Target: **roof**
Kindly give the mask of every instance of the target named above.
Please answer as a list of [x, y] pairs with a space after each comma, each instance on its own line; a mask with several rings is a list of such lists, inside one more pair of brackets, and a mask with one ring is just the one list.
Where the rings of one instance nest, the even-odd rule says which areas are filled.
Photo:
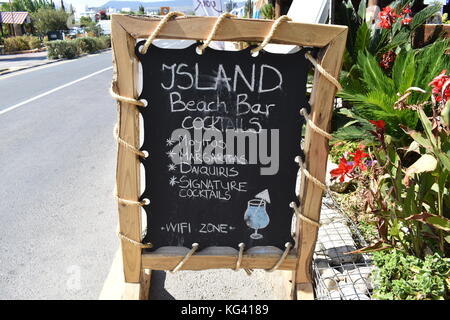
[[0, 12], [0, 23], [9, 24], [21, 24], [30, 22], [29, 16], [29, 12], [12, 12], [8, 11], [10, 12]]

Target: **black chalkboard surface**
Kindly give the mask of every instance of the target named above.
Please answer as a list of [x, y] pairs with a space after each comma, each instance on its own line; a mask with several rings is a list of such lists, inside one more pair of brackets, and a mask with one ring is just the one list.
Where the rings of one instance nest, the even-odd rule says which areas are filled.
[[144, 241], [151, 242], [154, 246], [151, 250], [164, 246], [182, 246], [190, 248], [193, 242], [197, 242], [201, 248], [212, 246], [227, 246], [237, 248], [239, 243], [244, 242], [247, 248], [255, 246], [273, 246], [283, 249], [286, 242], [292, 241], [291, 232], [292, 210], [288, 204], [296, 200], [295, 187], [298, 165], [293, 161], [300, 152], [300, 144], [302, 120], [298, 110], [307, 105], [306, 93], [306, 82], [309, 65], [302, 51], [291, 54], [274, 54], [262, 51], [255, 58], [250, 54], [250, 48], [236, 52], [222, 51], [206, 48], [201, 55], [196, 52], [196, 44], [183, 49], [163, 49], [152, 45], [144, 56], [139, 51], [141, 42], [136, 45], [136, 55], [142, 64], [143, 76], [143, 89], [139, 99], [147, 99], [148, 107], [140, 108], [144, 123], [144, 141], [141, 149], [149, 152], [149, 157], [141, 160], [145, 168], [146, 186], [141, 198], [151, 200], [146, 207], [148, 229]]

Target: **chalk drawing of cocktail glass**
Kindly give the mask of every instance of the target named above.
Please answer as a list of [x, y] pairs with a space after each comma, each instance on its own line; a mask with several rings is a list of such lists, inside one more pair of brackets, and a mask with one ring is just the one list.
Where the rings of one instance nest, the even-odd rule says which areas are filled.
[[264, 237], [260, 234], [258, 234], [258, 230], [267, 227], [270, 221], [269, 217], [266, 210], [266, 201], [262, 199], [255, 199], [248, 201], [247, 209], [244, 216], [244, 219], [248, 227], [250, 227], [256, 231], [250, 235], [250, 238], [257, 240], [257, 239], [261, 239]]

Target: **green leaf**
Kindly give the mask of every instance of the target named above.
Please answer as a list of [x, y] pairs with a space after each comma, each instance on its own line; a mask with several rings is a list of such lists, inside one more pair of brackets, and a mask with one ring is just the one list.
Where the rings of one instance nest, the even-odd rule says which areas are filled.
[[[363, 22], [358, 30], [356, 35], [355, 46], [355, 52], [360, 52], [365, 50], [368, 48], [370, 41], [370, 29], [367, 23]], [[364, 1], [360, 2], [363, 3]]]
[[388, 77], [385, 74], [379, 65], [375, 57], [368, 53], [366, 54], [359, 52], [358, 57], [358, 65], [360, 66], [363, 76], [362, 80], [366, 83], [367, 87], [373, 90], [379, 90], [384, 93], [388, 95], [392, 94], [396, 94], [393, 81]]
[[437, 146], [436, 138], [434, 136], [432, 132], [432, 127], [431, 123], [422, 108], [418, 110], [420, 120], [421, 120], [423, 126], [425, 131], [425, 133], [428, 139], [431, 143], [434, 148], [438, 147]]
[[414, 15], [411, 25], [411, 29], [413, 30], [422, 25], [426, 22], [426, 20], [433, 16], [434, 14], [438, 13], [441, 9], [440, 5], [430, 5], [425, 8]]
[[429, 150], [432, 150], [433, 147], [430, 141], [421, 133], [417, 131], [413, 130], [405, 129], [405, 132], [418, 143], [423, 147]]
[[420, 144], [416, 141], [412, 141], [407, 150], [405, 153], [405, 155], [409, 153], [409, 152], [413, 152], [421, 154], [420, 153]]
[[407, 194], [404, 202], [403, 215], [401, 216], [408, 216], [412, 214], [413, 212], [417, 212], [417, 209], [415, 199], [416, 192], [415, 191], [415, 185], [411, 183], [411, 187], [410, 185], [407, 190]]
[[361, 1], [358, 8], [358, 15], [362, 21], [365, 21], [366, 15], [366, 1]]
[[380, 241], [372, 245], [353, 251], [345, 253], [343, 254], [355, 254], [366, 253], [384, 250], [390, 249], [394, 248], [391, 245], [382, 241]]
[[437, 161], [432, 155], [428, 154], [423, 154], [414, 164], [407, 168], [406, 172], [405, 177], [409, 177], [413, 175], [414, 174], [426, 172], [430, 172], [435, 170], [437, 166]]
[[419, 178], [418, 182], [419, 188], [417, 195], [417, 205], [418, 207], [422, 206], [422, 204], [427, 196], [431, 194], [430, 190], [431, 190], [434, 183], [434, 178], [430, 175], [432, 174], [423, 174], [418, 177]]
[[398, 93], [403, 94], [406, 90], [412, 86], [415, 75], [415, 67], [414, 52], [412, 51], [407, 52], [403, 50], [397, 57], [394, 63], [392, 70], [392, 77], [396, 88]]
[[436, 154], [440, 162], [446, 169], [446, 170], [450, 171], [450, 157], [447, 155], [443, 153], [438, 153]]
[[378, 49], [377, 53], [381, 53], [383, 51], [388, 51], [392, 49], [397, 48], [409, 42], [410, 40], [410, 31], [408, 30], [401, 29], [392, 39], [387, 45]]
[[392, 33], [394, 34], [402, 27], [401, 20], [398, 20], [397, 23], [396, 21], [392, 27]]
[[374, 137], [370, 135], [367, 131], [367, 130], [359, 128], [355, 126], [347, 126], [349, 127], [344, 127], [340, 128], [333, 133], [333, 140], [346, 141], [363, 141], [372, 142]]
[[436, 228], [446, 231], [450, 231], [450, 220], [446, 218], [437, 215], [426, 213], [422, 213], [420, 214], [412, 215], [405, 219], [405, 220], [409, 221], [410, 220], [414, 220], [427, 224], [431, 225]]
[[369, 47], [369, 51], [371, 54], [375, 54], [382, 50], [384, 50], [384, 46], [385, 44], [388, 40], [389, 35], [389, 31], [385, 29], [374, 28], [372, 32], [371, 39]]
[[449, 235], [445, 237], [444, 236], [445, 241], [450, 244], [450, 235]]

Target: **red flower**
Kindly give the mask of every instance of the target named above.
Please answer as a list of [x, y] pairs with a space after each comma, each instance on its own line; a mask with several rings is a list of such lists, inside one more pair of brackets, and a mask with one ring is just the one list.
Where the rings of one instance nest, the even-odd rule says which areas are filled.
[[391, 50], [383, 54], [379, 64], [383, 69], [388, 70], [391, 68], [396, 58], [396, 56], [395, 52]]
[[402, 12], [402, 13], [406, 15], [411, 14], [412, 12], [410, 5], [406, 5]]
[[402, 25], [409, 25], [412, 21], [413, 19], [409, 16], [413, 13], [412, 12], [410, 5], [408, 5], [402, 10], [402, 14], [401, 16], [402, 20], [401, 21]]
[[340, 162], [339, 167], [330, 171], [331, 176], [332, 178], [336, 178], [339, 177], [339, 181], [342, 182], [344, 182], [345, 176], [349, 174], [353, 169], [353, 166], [347, 162], [347, 161], [343, 156], [340, 160]]
[[409, 25], [411, 23], [412, 19], [413, 18], [408, 17], [404, 17], [401, 22], [403, 26], [404, 25]]
[[367, 167], [362, 160], [363, 158], [367, 158], [369, 156], [368, 154], [364, 152], [364, 147], [361, 147], [361, 146], [353, 153], [348, 153], [353, 156], [353, 160], [354, 164], [353, 163], [353, 168], [359, 167], [362, 171], [364, 171], [368, 168]]
[[376, 120], [369, 120], [369, 122], [376, 126], [377, 129], [381, 129], [384, 130], [385, 128], [385, 122], [383, 120], [379, 120], [375, 121]]
[[411, 23], [413, 19], [409, 16], [412, 12], [410, 6], [408, 5], [402, 10], [401, 15], [397, 13], [396, 9], [393, 8], [388, 6], [384, 8], [380, 12], [378, 16], [380, 21], [379, 20], [378, 26], [384, 29], [391, 29], [392, 25], [396, 22], [398, 18], [399, 18], [403, 19], [401, 21], [402, 25], [407, 25]]
[[378, 16], [380, 20], [379, 24], [377, 25], [384, 29], [391, 29], [392, 24], [394, 24], [396, 20], [399, 16], [398, 15], [392, 7], [388, 6], [381, 11], [380, 12]]
[[385, 19], [380, 19], [380, 23], [379, 21], [378, 26], [384, 29], [391, 29], [391, 25], [392, 25], [390, 21]]
[[433, 79], [429, 84], [429, 86], [432, 86], [432, 92], [434, 95], [437, 102], [441, 102], [442, 100], [447, 101], [450, 97], [450, 76], [446, 75], [446, 70], [443, 70], [440, 74]]

